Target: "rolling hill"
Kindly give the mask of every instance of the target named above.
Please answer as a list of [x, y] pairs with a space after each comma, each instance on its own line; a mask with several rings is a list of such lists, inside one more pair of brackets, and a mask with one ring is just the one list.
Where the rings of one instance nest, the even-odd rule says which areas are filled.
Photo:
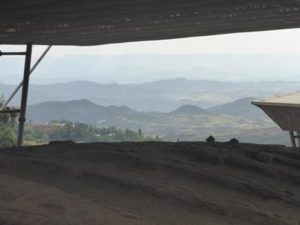
[[[259, 109], [249, 104], [252, 98], [248, 98], [211, 109], [204, 109], [197, 106], [189, 105], [184, 105], [175, 110], [168, 113], [154, 112], [139, 112], [125, 106], [99, 106], [87, 100], [76, 100], [65, 102], [47, 102], [29, 106], [28, 109], [28, 120], [35, 122], [49, 122], [55, 120], [68, 120], [74, 122], [81, 122], [95, 125], [100, 127], [107, 126], [115, 126], [121, 129], [128, 128], [134, 130], [142, 129], [145, 134], [151, 136], [158, 135], [165, 140], [186, 140], [190, 141], [197, 140], [203, 140], [209, 135], [214, 135], [222, 140], [235, 136], [241, 133], [246, 134], [252, 130], [266, 129], [276, 127], [275, 124], [265, 117], [254, 116], [246, 109], [250, 108], [258, 115], [261, 113]], [[264, 142], [272, 141], [271, 137], [263, 140]], [[277, 136], [281, 134], [279, 130], [275, 132]]]
[[224, 104], [209, 108], [206, 110], [212, 113], [219, 114], [224, 114], [236, 117], [250, 119], [248, 118], [255, 119], [265, 119], [267, 118], [265, 114], [263, 112], [253, 105], [252, 106], [251, 102], [258, 98], [252, 97], [248, 97], [246, 98], [242, 98], [230, 103]]
[[96, 123], [99, 121], [108, 120], [112, 119], [116, 117], [125, 116], [129, 114], [133, 114], [137, 113], [137, 112], [125, 106], [112, 106], [106, 107], [97, 105], [87, 100], [71, 100], [73, 101], [63, 102], [56, 101], [40, 103], [35, 105], [28, 106], [28, 119], [35, 122], [46, 122], [56, 120], [67, 120], [75, 122], [82, 122], [92, 124]]
[[207, 115], [209, 114], [206, 110], [201, 108], [197, 106], [191, 105], [184, 105], [175, 110], [170, 112], [169, 114], [178, 115], [185, 115], [183, 114], [192, 115]]
[[[39, 84], [31, 84], [29, 94], [29, 104], [36, 104], [51, 101], [68, 101], [86, 99], [98, 105], [104, 106], [117, 105], [115, 106], [125, 105], [135, 110], [149, 112], [153, 111], [166, 113], [174, 110], [184, 105], [194, 105], [202, 108], [206, 108], [224, 104], [243, 98], [251, 96], [256, 97], [263, 97], [285, 92], [289, 92], [298, 90], [300, 85], [299, 82], [284, 82], [280, 81], [268, 82], [227, 82], [203, 80], [190, 80], [180, 78], [169, 80], [163, 80], [152, 82], [136, 84], [106, 84], [84, 81], [77, 81], [66, 83], [59, 83], [43, 85]], [[8, 96], [12, 92], [15, 87], [11, 85], [0, 84], [0, 95]], [[19, 104], [19, 98], [15, 98], [11, 105]]]
[[248, 97], [229, 103], [205, 109], [194, 105], [183, 105], [176, 109], [168, 113], [152, 112], [139, 112], [126, 106], [100, 106], [88, 100], [56, 101], [46, 102], [28, 106], [28, 118], [35, 122], [42, 122], [56, 120], [69, 120], [75, 122], [84, 122], [93, 124], [104, 120], [108, 121], [120, 118], [143, 120], [154, 118], [156, 119], [166, 117], [175, 116], [207, 116], [209, 117], [214, 116], [218, 117], [223, 115], [232, 117], [238, 119], [248, 119], [257, 120], [268, 119], [261, 110], [251, 104], [251, 102], [257, 98], [252, 97]]

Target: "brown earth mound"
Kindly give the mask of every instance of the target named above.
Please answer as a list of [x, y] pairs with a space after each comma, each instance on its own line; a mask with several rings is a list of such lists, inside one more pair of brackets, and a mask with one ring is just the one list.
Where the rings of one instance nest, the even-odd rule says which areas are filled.
[[88, 144], [56, 143], [44, 146], [0, 150], [0, 225], [78, 224], [139, 225], [149, 224], [222, 225], [232, 224], [279, 225], [300, 225], [300, 151], [278, 146], [265, 146], [248, 144], [202, 143], [151, 143], [98, 143]]

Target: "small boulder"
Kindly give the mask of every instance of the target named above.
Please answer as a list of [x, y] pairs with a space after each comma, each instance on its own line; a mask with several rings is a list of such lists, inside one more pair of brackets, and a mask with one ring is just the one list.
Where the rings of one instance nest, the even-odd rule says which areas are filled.
[[212, 144], [210, 143], [215, 143], [215, 138], [213, 136], [209, 136], [206, 140], [206, 142]]
[[230, 139], [231, 140], [227, 143], [231, 145], [235, 145], [239, 144], [239, 142], [236, 138], [234, 138]]

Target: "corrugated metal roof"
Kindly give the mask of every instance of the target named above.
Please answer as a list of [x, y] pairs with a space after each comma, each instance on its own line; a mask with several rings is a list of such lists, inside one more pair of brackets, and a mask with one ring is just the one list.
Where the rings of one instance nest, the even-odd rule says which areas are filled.
[[164, 39], [239, 32], [269, 30], [300, 27], [300, 0], [294, 0], [217, 0], [91, 0], [6, 0], [2, 0], [0, 6], [0, 44], [23, 44], [30, 41], [36, 44], [71, 45], [94, 45], [134, 41]]

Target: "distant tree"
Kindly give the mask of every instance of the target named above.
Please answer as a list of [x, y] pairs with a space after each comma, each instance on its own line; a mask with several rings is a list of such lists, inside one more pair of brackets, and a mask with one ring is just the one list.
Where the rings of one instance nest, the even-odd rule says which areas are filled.
[[138, 132], [138, 141], [143, 141], [144, 140], [144, 136], [141, 129], [139, 129]]
[[0, 129], [1, 129], [0, 132], [0, 148], [7, 147], [11, 147], [15, 145], [16, 143], [16, 139], [15, 134], [13, 130], [13, 129], [1, 126]]
[[[6, 114], [0, 113], [0, 148], [3, 147], [11, 147], [15, 145], [16, 143], [16, 138], [14, 130], [15, 123], [17, 116], [17, 114], [15, 113], [4, 113]], [[0, 96], [0, 107], [3, 105], [4, 101], [3, 95], [1, 98]]]

